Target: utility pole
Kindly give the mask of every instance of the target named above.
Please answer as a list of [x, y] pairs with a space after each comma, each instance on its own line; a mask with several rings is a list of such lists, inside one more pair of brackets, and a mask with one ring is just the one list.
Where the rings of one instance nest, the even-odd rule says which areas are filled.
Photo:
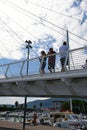
[[71, 97], [70, 99], [70, 108], [71, 112], [73, 112], [72, 101]]
[[[27, 59], [27, 70], [26, 73], [28, 77], [29, 64], [29, 56], [30, 48], [33, 48], [31, 47], [33, 46], [29, 45], [33, 43], [29, 40], [29, 41], [26, 40], [25, 42], [29, 44], [26, 46], [27, 50], [28, 48]], [[27, 100], [27, 96], [25, 96], [24, 109], [24, 113], [23, 126], [23, 130], [25, 130], [25, 124], [26, 114], [26, 110]]]
[[29, 56], [30, 48], [33, 48], [31, 47], [33, 46], [29, 45], [33, 43], [29, 40], [29, 41], [26, 40], [25, 42], [29, 44], [26, 46], [27, 50], [28, 48], [27, 59], [27, 69], [26, 73], [28, 76], [29, 64]]

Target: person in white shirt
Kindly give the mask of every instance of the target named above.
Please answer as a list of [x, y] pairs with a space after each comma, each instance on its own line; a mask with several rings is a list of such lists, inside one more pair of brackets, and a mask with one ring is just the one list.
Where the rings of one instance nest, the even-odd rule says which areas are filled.
[[[67, 53], [69, 46], [68, 46], [66, 41], [64, 41], [62, 46], [59, 48], [60, 56], [61, 68], [62, 66], [61, 71], [65, 71], [64, 65], [65, 65], [66, 56], [68, 56]], [[68, 65], [68, 57], [67, 60], [66, 64]]]
[[81, 66], [85, 69], [87, 69], [87, 58], [84, 65]]

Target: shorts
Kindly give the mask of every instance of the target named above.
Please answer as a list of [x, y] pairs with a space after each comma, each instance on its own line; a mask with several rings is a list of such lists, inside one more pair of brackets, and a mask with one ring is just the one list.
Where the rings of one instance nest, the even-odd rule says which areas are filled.
[[55, 62], [51, 62], [53, 63], [48, 63], [48, 69], [51, 70], [49, 69], [54, 69], [55, 67]]
[[[65, 64], [66, 57], [61, 58], [60, 61], [63, 68]], [[67, 61], [66, 65], [69, 65], [69, 59], [67, 59]]]
[[45, 68], [46, 64], [46, 62], [43, 62], [41, 66], [41, 70], [43, 70]]

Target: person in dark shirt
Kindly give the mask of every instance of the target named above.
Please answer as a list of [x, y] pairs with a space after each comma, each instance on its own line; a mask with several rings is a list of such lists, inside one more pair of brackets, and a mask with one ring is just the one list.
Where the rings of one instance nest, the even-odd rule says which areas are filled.
[[87, 69], [87, 58], [84, 65], [81, 66], [85, 69]]
[[54, 48], [50, 48], [48, 54], [48, 68], [50, 72], [50, 73], [55, 72], [55, 65], [56, 53], [53, 49]]

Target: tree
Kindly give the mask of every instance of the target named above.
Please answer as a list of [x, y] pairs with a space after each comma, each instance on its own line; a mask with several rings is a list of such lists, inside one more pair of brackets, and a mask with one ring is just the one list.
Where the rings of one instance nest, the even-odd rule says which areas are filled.
[[[78, 100], [74, 99], [76, 100], [72, 100], [72, 108], [73, 112], [77, 114], [81, 113], [85, 113], [86, 114], [87, 113], [86, 109], [87, 111], [87, 102], [86, 102], [83, 100]], [[62, 103], [61, 109], [67, 111], [65, 110], [70, 110], [70, 105], [68, 101], [66, 101]]]
[[17, 100], [15, 103], [15, 107], [18, 108], [19, 104]]
[[40, 105], [40, 108], [42, 108], [43, 104], [41, 101], [39, 105]]
[[66, 101], [62, 103], [61, 108], [62, 110], [67, 111], [65, 110], [70, 110], [70, 107], [69, 102]]
[[34, 104], [33, 109], [36, 110], [36, 105], [35, 106]]
[[20, 108], [23, 109], [24, 107], [24, 105], [22, 104], [20, 104]]

